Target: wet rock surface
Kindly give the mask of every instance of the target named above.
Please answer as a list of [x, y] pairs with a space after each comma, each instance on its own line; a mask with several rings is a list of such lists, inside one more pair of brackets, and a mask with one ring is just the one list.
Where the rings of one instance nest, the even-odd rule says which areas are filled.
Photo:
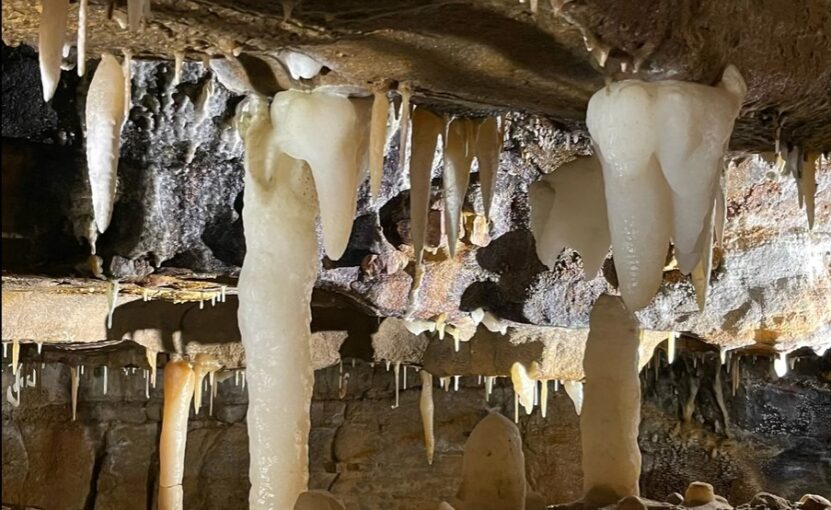
[[[804, 494], [821, 495], [798, 505], [805, 510], [819, 510], [823, 494], [831, 493], [831, 437], [825, 425], [831, 417], [831, 388], [826, 374], [831, 370], [831, 357], [800, 356], [793, 372], [776, 380], [766, 359], [741, 358], [741, 384], [734, 398], [730, 392], [729, 376], [714, 354], [694, 356], [683, 353], [673, 365], [653, 365], [642, 372], [644, 406], [639, 439], [644, 460], [640, 486], [643, 496], [661, 502], [666, 494], [684, 491], [693, 480], [707, 481], [736, 508], [777, 508], [783, 497], [792, 509]], [[509, 379], [498, 379], [488, 403], [476, 377], [462, 377], [459, 392], [434, 388], [436, 455], [432, 468], [426, 463], [418, 407], [418, 376], [410, 366], [398, 409], [389, 409], [394, 401], [394, 374], [379, 364], [344, 362], [345, 382], [337, 366], [317, 371], [310, 438], [311, 488], [330, 490], [350, 508], [435, 509], [439, 501], [453, 497], [460, 481], [463, 444], [475, 425], [491, 410], [513, 416], [513, 393]], [[158, 385], [146, 400], [143, 372], [111, 368], [105, 396], [101, 368], [89, 367], [81, 378], [77, 422], [70, 422], [68, 368], [60, 363], [24, 364], [24, 372], [39, 371], [38, 387], [24, 389], [19, 409], [3, 402], [3, 503], [44, 508], [145, 508], [153, 496], [158, 468], [158, 435], [162, 403], [161, 372]], [[219, 383], [213, 416], [209, 416], [207, 394], [200, 413], [190, 418], [184, 484], [186, 508], [238, 508], [247, 500], [247, 439], [245, 421], [246, 397], [240, 379], [232, 376]], [[550, 392], [547, 420], [538, 411], [519, 419], [528, 483], [549, 504], [563, 504], [581, 497], [580, 455], [578, 418], [563, 389]], [[8, 367], [3, 370], [3, 390], [11, 381]]]

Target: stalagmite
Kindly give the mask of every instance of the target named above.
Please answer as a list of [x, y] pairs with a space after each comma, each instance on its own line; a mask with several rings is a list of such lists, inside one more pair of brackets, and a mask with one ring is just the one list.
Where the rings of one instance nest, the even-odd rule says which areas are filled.
[[447, 138], [444, 142], [443, 161], [444, 170], [443, 183], [445, 208], [444, 213], [448, 252], [454, 258], [458, 240], [459, 226], [461, 212], [468, 186], [475, 141], [474, 134], [474, 124], [468, 119], [456, 118], [451, 121], [447, 127]]
[[476, 142], [475, 155], [478, 163], [479, 179], [483, 202], [485, 218], [490, 219], [493, 197], [495, 193], [495, 188], [502, 146], [502, 135], [499, 125], [499, 119], [495, 117], [489, 117], [482, 120], [479, 126]]
[[622, 296], [630, 309], [637, 310], [647, 305], [659, 287], [670, 237], [673, 241], [680, 271], [689, 275], [701, 257], [703, 239], [715, 199], [717, 179], [724, 151], [746, 90], [745, 83], [734, 66], [727, 66], [720, 84], [716, 87], [673, 81], [647, 83], [635, 80], [613, 83], [596, 93], [588, 103], [587, 124], [603, 166], [603, 176], [615, 262]]
[[389, 106], [389, 101], [387, 97], [386, 91], [375, 91], [373, 101], [370, 130], [369, 153], [370, 191], [372, 197], [377, 199], [383, 175], [384, 151], [387, 138], [387, 126]]
[[60, 77], [63, 47], [64, 47], [69, 7], [69, 0], [42, 0], [42, 8], [40, 20], [38, 46], [39, 62], [43, 96], [45, 102], [51, 100], [57, 88]]
[[[251, 483], [249, 506], [254, 510], [292, 507], [299, 494], [306, 490], [308, 478], [308, 437], [310, 426], [309, 408], [314, 384], [310, 348], [310, 298], [319, 262], [315, 229], [318, 196], [327, 207], [328, 215], [335, 213], [349, 216], [339, 219], [350, 227], [354, 211], [354, 193], [345, 182], [357, 183], [347, 174], [354, 171], [355, 148], [340, 147], [350, 143], [348, 134], [354, 127], [334, 125], [355, 120], [354, 112], [344, 98], [290, 91], [279, 93], [274, 100], [271, 117], [283, 128], [272, 137], [267, 99], [253, 95], [238, 106], [237, 127], [245, 146], [245, 205], [242, 213], [247, 249], [239, 281], [239, 325], [246, 357], [249, 385], [248, 425], [250, 461], [249, 476]], [[342, 253], [349, 230], [337, 225], [341, 238], [331, 239], [332, 218], [323, 217], [324, 236], [332, 255]], [[312, 164], [333, 166], [318, 169], [320, 193], [315, 193], [315, 182], [305, 163], [277, 151], [288, 150], [311, 158]], [[352, 204], [347, 206], [345, 196], [351, 197]]]
[[[311, 169], [317, 194], [326, 255], [333, 260], [340, 258], [347, 246], [356, 210], [358, 186], [364, 169], [365, 154], [361, 149], [366, 147], [368, 120], [356, 103], [343, 96], [321, 92], [308, 93], [290, 90], [276, 94], [271, 107], [271, 119], [274, 130], [272, 143], [279, 147], [279, 151], [296, 160], [306, 161]], [[270, 175], [271, 179], [278, 179], [277, 175]]]
[[16, 376], [18, 369], [19, 359], [20, 345], [19, 340], [15, 339], [12, 342], [12, 374]]
[[420, 370], [420, 376], [422, 385], [420, 399], [420, 412], [422, 421], [426, 453], [428, 464], [432, 465], [434, 454], [435, 437], [434, 434], [434, 415], [433, 392], [432, 383], [433, 385], [433, 376], [425, 370]]
[[94, 215], [98, 231], [103, 233], [107, 229], [111, 218], [116, 189], [121, 130], [124, 118], [124, 75], [121, 67], [112, 55], [105, 53], [102, 57], [89, 88], [86, 105], [86, 152]]
[[639, 495], [638, 481], [641, 469], [641, 456], [637, 440], [640, 417], [640, 380], [638, 374], [638, 348], [640, 341], [640, 329], [634, 314], [628, 310], [620, 298], [603, 294], [595, 303], [591, 313], [589, 334], [584, 357], [584, 370], [586, 375], [585, 396], [580, 423], [585, 501], [598, 506], [612, 504], [624, 497]]
[[[442, 119], [423, 107], [417, 107], [413, 113], [412, 124], [412, 152], [410, 160], [410, 214], [411, 222], [410, 229], [417, 267], [421, 264], [427, 224], [427, 219], [430, 203], [430, 187], [433, 161], [439, 135], [443, 132], [444, 124]], [[414, 281], [414, 287], [418, 286]]]
[[195, 385], [194, 374], [190, 365], [184, 361], [172, 361], [165, 365], [163, 373], [164, 381], [164, 404], [159, 451], [159, 464], [160, 468], [159, 481], [158, 506], [160, 510], [181, 510], [183, 506], [183, 489], [182, 484], [185, 466], [185, 455], [189, 408]]
[[79, 3], [78, 26], [77, 41], [77, 74], [81, 77], [85, 75], [86, 63], [86, 39], [88, 0], [80, 0]]
[[581, 415], [584, 396], [584, 388], [583, 383], [579, 381], [566, 380], [562, 382], [567, 394], [572, 401], [577, 415]]
[[473, 430], [465, 444], [462, 465], [462, 481], [452, 506], [460, 510], [492, 510], [523, 509], [525, 505], [526, 490], [525, 467], [521, 436], [516, 426], [499, 413], [489, 413]]
[[531, 208], [531, 228], [536, 241], [536, 252], [542, 262], [552, 270], [563, 248], [568, 247], [580, 252], [583, 260], [585, 278], [589, 280], [595, 277], [608, 253], [611, 242], [603, 185], [601, 162], [595, 157], [582, 157], [564, 165], [531, 185], [529, 192], [529, 200]]
[[77, 366], [71, 366], [70, 369], [71, 397], [71, 401], [72, 421], [76, 421], [77, 411], [77, 403], [79, 383], [79, 370]]
[[518, 397], [520, 403], [524, 408], [528, 416], [532, 413], [534, 405], [534, 396], [536, 384], [536, 380], [532, 376], [536, 377], [538, 374], [538, 368], [536, 362], [532, 362], [532, 366], [529, 371], [521, 362], [514, 362], [511, 368], [511, 377], [515, 393]]

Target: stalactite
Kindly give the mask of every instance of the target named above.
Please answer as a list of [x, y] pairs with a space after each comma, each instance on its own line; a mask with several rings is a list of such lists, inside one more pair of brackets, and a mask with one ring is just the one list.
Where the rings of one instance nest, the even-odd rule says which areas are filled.
[[98, 231], [103, 233], [109, 225], [112, 213], [116, 190], [121, 128], [123, 124], [125, 108], [124, 103], [124, 74], [121, 67], [112, 55], [104, 53], [88, 89], [86, 107], [86, 152], [94, 215]]
[[444, 213], [448, 252], [451, 258], [455, 256], [456, 246], [458, 239], [461, 212], [469, 182], [469, 177], [474, 154], [475, 143], [473, 123], [468, 119], [457, 118], [451, 121], [447, 127], [447, 138], [444, 142], [443, 161], [444, 170], [443, 181], [445, 209]]
[[638, 310], [648, 305], [661, 284], [667, 247], [672, 238], [679, 269], [685, 274], [692, 272], [701, 258], [703, 238], [712, 234], [712, 213], [718, 176], [727, 143], [746, 91], [744, 81], [735, 66], [727, 66], [717, 87], [674, 81], [645, 82], [633, 80], [612, 83], [595, 94], [590, 100], [587, 113], [587, 124], [602, 162], [604, 184], [615, 263], [622, 296], [631, 310]]
[[157, 370], [157, 358], [158, 352], [154, 350], [149, 348], [145, 348], [145, 354], [146, 358], [149, 368], [149, 377], [151, 386], [154, 388], [156, 387]]
[[548, 394], [548, 380], [540, 380], [541, 387], [540, 392], [540, 409], [542, 418], [547, 418]]
[[12, 374], [17, 376], [18, 371], [20, 344], [18, 339], [14, 339], [12, 342]]
[[431, 466], [433, 462], [435, 444], [434, 427], [434, 415], [433, 392], [432, 383], [433, 385], [433, 376], [425, 370], [421, 370], [420, 373], [421, 382], [420, 411], [422, 422], [427, 460]]
[[86, 63], [87, 16], [88, 8], [88, 0], [80, 0], [79, 5], [78, 31], [77, 36], [77, 72], [78, 76], [82, 77], [85, 75]]
[[79, 370], [77, 366], [70, 366], [70, 381], [72, 421], [75, 421], [77, 416], [77, 404], [79, 384]]
[[[403, 174], [406, 165], [410, 136], [410, 121], [411, 107], [410, 103], [412, 90], [410, 82], [401, 82], [398, 86], [398, 92], [401, 98], [399, 130], [399, 148], [398, 171]], [[412, 142], [415, 144], [415, 140]]]
[[159, 464], [160, 468], [159, 481], [158, 506], [160, 510], [183, 510], [183, 478], [185, 466], [185, 455], [189, 408], [195, 385], [194, 373], [190, 365], [184, 361], [173, 361], [166, 364], [163, 371], [164, 402], [159, 451]]
[[42, 6], [39, 29], [38, 50], [42, 89], [44, 101], [50, 101], [56, 91], [60, 78], [62, 54], [65, 41], [69, 7], [69, 0], [42, 0]]
[[387, 137], [387, 133], [389, 102], [386, 91], [375, 91], [373, 100], [370, 131], [369, 154], [370, 188], [371, 197], [377, 198], [378, 196], [383, 175], [384, 153]]
[[479, 126], [475, 154], [478, 164], [480, 186], [483, 200], [484, 214], [486, 218], [491, 219], [492, 205], [498, 171], [503, 140], [498, 117], [489, 117], [482, 120]]

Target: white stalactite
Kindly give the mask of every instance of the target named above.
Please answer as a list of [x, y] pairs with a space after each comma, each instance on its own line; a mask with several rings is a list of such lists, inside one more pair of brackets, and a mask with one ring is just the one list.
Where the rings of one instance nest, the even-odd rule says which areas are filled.
[[399, 150], [398, 169], [399, 173], [403, 173], [406, 165], [410, 137], [411, 93], [412, 91], [410, 82], [401, 82], [398, 87], [398, 92], [400, 96], [401, 100], [399, 119]]
[[637, 310], [648, 304], [660, 286], [667, 248], [672, 237], [679, 269], [688, 275], [699, 262], [715, 198], [718, 173], [721, 168], [723, 155], [746, 90], [744, 81], [734, 66], [727, 66], [719, 86], [713, 87], [676, 81], [646, 82], [631, 80], [613, 83], [596, 93], [588, 103], [587, 124], [603, 166], [603, 176], [615, 262], [622, 296], [630, 309]]
[[12, 342], [12, 374], [17, 376], [19, 360], [20, 344], [18, 339], [14, 339]]
[[189, 408], [195, 385], [194, 373], [191, 367], [186, 361], [173, 361], [166, 364], [163, 371], [164, 383], [164, 406], [159, 451], [159, 464], [160, 468], [159, 481], [158, 506], [160, 510], [182, 510], [184, 497], [182, 484], [185, 467], [185, 456]]
[[79, 368], [76, 366], [70, 366], [70, 381], [71, 403], [72, 421], [75, 421], [77, 416], [77, 406], [79, 383]]
[[433, 383], [433, 376], [425, 370], [421, 370], [420, 373], [421, 380], [420, 411], [422, 422], [427, 460], [431, 466], [433, 462], [435, 444], [434, 427], [434, 414], [433, 391], [432, 385]]
[[370, 130], [369, 153], [370, 193], [373, 198], [377, 198], [379, 193], [383, 174], [384, 154], [387, 138], [388, 115], [389, 109], [389, 101], [387, 97], [386, 91], [375, 91], [373, 100]]
[[469, 176], [474, 155], [475, 143], [474, 124], [468, 119], [457, 118], [451, 121], [447, 127], [447, 138], [444, 142], [443, 160], [444, 172], [443, 177], [444, 199], [445, 207], [444, 211], [445, 227], [448, 251], [451, 257], [454, 257], [458, 240], [460, 217], [469, 182]]
[[597, 157], [581, 157], [562, 166], [530, 186], [529, 199], [531, 210], [531, 228], [536, 241], [536, 251], [540, 260], [552, 270], [563, 248], [568, 247], [580, 252], [583, 260], [585, 279], [590, 280], [596, 276], [608, 253], [611, 244], [601, 164]]
[[565, 380], [563, 382], [563, 386], [567, 394], [572, 401], [577, 415], [581, 415], [584, 396], [583, 388], [584, 389], [583, 383], [579, 381]]
[[357, 193], [361, 177], [365, 169], [369, 117], [371, 113], [369, 106], [338, 95], [321, 92], [308, 93], [297, 91], [286, 91], [276, 94], [271, 109], [271, 118], [274, 129], [273, 143], [279, 147], [279, 151], [294, 159], [306, 161], [311, 169], [318, 198], [325, 251], [328, 257], [333, 260], [340, 258], [347, 246], [357, 205]]
[[503, 140], [498, 117], [489, 117], [482, 120], [478, 128], [478, 136], [476, 142], [475, 155], [478, 163], [479, 179], [482, 196], [485, 218], [490, 218], [498, 171]]
[[59, 83], [68, 16], [69, 6], [69, 0], [42, 0], [42, 6], [39, 29], [38, 49], [41, 80], [44, 101], [49, 101], [53, 96]]
[[78, 30], [77, 37], [77, 74], [81, 77], [85, 75], [86, 63], [86, 40], [88, 4], [88, 0], [80, 0], [79, 5]]
[[430, 188], [433, 162], [439, 135], [444, 131], [444, 123], [442, 119], [423, 107], [417, 107], [413, 113], [412, 120], [412, 153], [410, 161], [410, 181], [411, 185], [410, 194], [410, 230], [417, 266], [421, 264], [430, 203]]
[[124, 101], [124, 74], [121, 67], [112, 55], [105, 53], [102, 57], [88, 90], [86, 105], [86, 152], [94, 215], [98, 231], [103, 233], [109, 225], [112, 213], [117, 181], [117, 171], [120, 147], [120, 139], [125, 110]]
[[536, 376], [539, 370], [532, 365], [530, 372], [521, 362], [514, 362], [511, 368], [511, 378], [515, 394], [518, 396], [519, 403], [523, 406], [528, 416], [532, 413], [534, 405], [534, 397], [536, 382], [532, 375]]
[[592, 506], [612, 505], [623, 497], [640, 495], [638, 483], [641, 470], [641, 456], [637, 440], [640, 418], [640, 380], [638, 376], [640, 332], [637, 320], [620, 298], [603, 294], [595, 303], [590, 316], [590, 329], [584, 357], [585, 395], [580, 423], [584, 488], [584, 500]]

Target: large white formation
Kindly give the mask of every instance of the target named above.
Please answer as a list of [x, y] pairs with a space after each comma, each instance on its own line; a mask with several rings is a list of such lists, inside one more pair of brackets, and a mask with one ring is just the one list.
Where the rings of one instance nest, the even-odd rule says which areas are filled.
[[313, 180], [304, 163], [278, 152], [271, 143], [272, 130], [266, 99], [254, 96], [242, 103], [238, 129], [246, 147], [245, 200], [243, 215], [247, 250], [239, 280], [239, 325], [246, 354], [249, 401], [247, 416], [250, 458], [249, 477], [252, 485], [248, 502], [251, 509], [292, 508], [298, 495], [306, 490], [308, 477], [308, 456], [309, 408], [313, 384], [310, 345], [310, 297], [318, 266], [318, 255], [315, 227], [317, 204]]
[[279, 147], [279, 151], [295, 159], [307, 161], [311, 169], [318, 195], [324, 247], [327, 255], [334, 260], [340, 258], [347, 246], [357, 205], [357, 190], [367, 164], [368, 129], [371, 113], [371, 103], [355, 101], [343, 96], [321, 92], [311, 93], [296, 91], [285, 91], [275, 96], [271, 110], [274, 138], [272, 143]]
[[247, 250], [239, 282], [239, 326], [246, 353], [249, 394], [248, 422], [251, 490], [248, 503], [252, 509], [292, 508], [299, 494], [307, 489], [309, 413], [313, 384], [310, 344], [310, 298], [319, 263], [315, 224], [319, 204], [325, 251], [331, 258], [338, 258], [346, 248], [354, 216], [358, 181], [365, 167], [370, 109], [366, 103], [323, 92], [286, 91], [275, 95], [269, 116], [267, 100], [254, 94], [239, 106], [238, 130], [245, 144], [245, 203], [243, 214]]
[[69, 0], [43, 0], [39, 29], [38, 50], [42, 89], [44, 101], [49, 101], [55, 93], [60, 77], [62, 57], [69, 9]]
[[443, 182], [445, 206], [445, 228], [448, 251], [451, 257], [455, 256], [456, 245], [458, 240], [459, 226], [461, 212], [468, 186], [471, 167], [474, 158], [475, 142], [474, 124], [468, 119], [457, 118], [452, 120], [448, 125], [446, 131], [447, 136], [444, 142], [444, 154], [443, 163], [444, 167]]
[[[590, 100], [587, 113], [587, 124], [603, 167], [603, 178], [615, 264], [624, 301], [630, 309], [637, 310], [648, 304], [660, 285], [668, 246], [672, 238], [679, 269], [689, 275], [700, 263], [704, 281], [708, 279], [709, 271], [703, 259], [709, 257], [716, 189], [723, 156], [746, 90], [745, 82], [735, 67], [728, 65], [717, 87], [676, 81], [646, 82], [631, 80], [613, 83], [597, 92]], [[700, 287], [702, 277], [698, 277], [696, 285]]]
[[476, 157], [478, 165], [480, 188], [481, 188], [485, 217], [489, 219], [495, 190], [496, 180], [502, 146], [503, 137], [498, 118], [494, 117], [487, 117], [480, 122], [478, 129], [478, 135], [476, 139]]
[[111, 219], [116, 190], [121, 131], [125, 116], [125, 79], [122, 67], [111, 54], [104, 53], [93, 77], [88, 91], [86, 103], [86, 153], [94, 216], [98, 231], [102, 233], [107, 229]]
[[585, 279], [594, 279], [608, 253], [611, 242], [610, 238], [601, 164], [597, 157], [581, 157], [562, 166], [533, 184], [529, 189], [531, 229], [536, 241], [536, 252], [541, 261], [552, 269], [563, 249], [569, 247], [579, 252], [583, 260]]
[[[410, 198], [411, 235], [415, 255], [417, 270], [421, 263], [426, 231], [430, 200], [430, 190], [432, 166], [438, 139], [444, 129], [444, 123], [442, 119], [425, 108], [417, 107], [413, 113], [412, 118], [412, 153], [410, 159], [410, 179], [411, 183]], [[418, 287], [418, 282], [414, 282], [414, 287]]]
[[465, 443], [462, 470], [462, 481], [455, 499], [451, 501], [452, 507], [458, 510], [492, 510], [523, 509], [525, 505], [526, 491], [525, 468], [521, 437], [517, 428], [510, 420], [497, 413], [490, 413], [478, 423]]
[[160, 510], [183, 510], [183, 489], [182, 485], [185, 466], [185, 454], [189, 408], [195, 385], [194, 373], [191, 367], [186, 361], [171, 361], [164, 367], [164, 408], [160, 440], [159, 459], [160, 470], [159, 483], [158, 506]]
[[624, 497], [639, 494], [638, 482], [641, 469], [641, 456], [637, 440], [640, 417], [640, 383], [638, 371], [640, 331], [637, 320], [620, 298], [603, 294], [595, 303], [590, 316], [590, 329], [583, 362], [586, 380], [584, 400], [580, 422], [585, 502], [600, 506], [614, 503]]

